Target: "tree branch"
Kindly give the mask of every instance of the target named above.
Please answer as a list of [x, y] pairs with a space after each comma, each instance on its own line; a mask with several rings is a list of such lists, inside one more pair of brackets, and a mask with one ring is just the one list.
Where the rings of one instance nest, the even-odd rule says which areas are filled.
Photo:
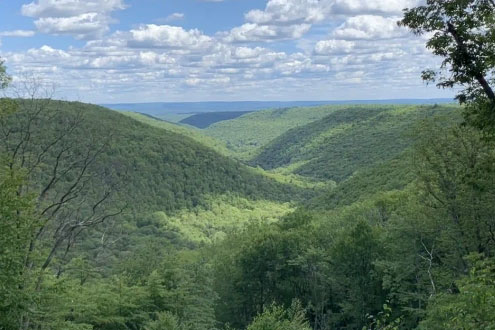
[[447, 23], [447, 29], [454, 39], [461, 53], [462, 53], [463, 63], [466, 67], [473, 71], [474, 76], [483, 89], [486, 95], [491, 102], [495, 105], [495, 94], [493, 90], [487, 81], [482, 72], [475, 68], [473, 68], [473, 62], [472, 57], [468, 51], [464, 42], [464, 41], [458, 33], [456, 29], [452, 23], [449, 20]]

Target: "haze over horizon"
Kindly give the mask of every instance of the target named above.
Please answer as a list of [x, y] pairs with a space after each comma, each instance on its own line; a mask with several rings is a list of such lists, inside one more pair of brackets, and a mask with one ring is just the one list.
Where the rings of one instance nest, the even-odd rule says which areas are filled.
[[439, 62], [424, 46], [426, 38], [414, 36], [396, 24], [405, 8], [417, 5], [420, 0], [223, 0], [186, 0], [182, 1], [132, 0], [62, 0], [0, 1], [0, 57], [4, 58], [10, 74], [18, 81], [24, 74], [33, 74], [46, 82], [57, 84], [57, 98], [95, 103], [214, 101], [258, 100], [262, 101], [407, 99], [420, 98], [451, 98], [454, 92], [424, 85], [419, 74], [427, 67], [437, 67]]

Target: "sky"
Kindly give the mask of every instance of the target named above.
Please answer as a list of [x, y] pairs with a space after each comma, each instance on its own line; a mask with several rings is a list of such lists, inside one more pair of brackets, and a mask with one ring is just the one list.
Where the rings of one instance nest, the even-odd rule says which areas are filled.
[[425, 46], [427, 36], [416, 36], [397, 25], [403, 9], [418, 6], [419, 0], [0, 0], [0, 54], [15, 84], [34, 77], [45, 86], [55, 86], [56, 98], [95, 103], [216, 101], [271, 101], [384, 99], [452, 97], [452, 92], [425, 85], [420, 78], [422, 69], [439, 67], [441, 59], [434, 57]]

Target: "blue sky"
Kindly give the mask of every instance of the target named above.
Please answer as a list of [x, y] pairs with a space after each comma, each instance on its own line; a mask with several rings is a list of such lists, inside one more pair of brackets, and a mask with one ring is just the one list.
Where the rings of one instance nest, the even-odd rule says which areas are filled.
[[432, 56], [424, 45], [426, 37], [416, 37], [396, 25], [403, 8], [417, 5], [420, 0], [95, 0], [30, 0], [22, 1], [0, 0], [0, 53], [16, 83], [32, 75], [48, 86], [55, 85], [57, 98], [98, 103], [125, 102], [241, 100], [325, 100], [450, 97], [453, 93], [425, 85], [420, 79], [420, 72], [425, 68], [438, 66], [439, 59]]

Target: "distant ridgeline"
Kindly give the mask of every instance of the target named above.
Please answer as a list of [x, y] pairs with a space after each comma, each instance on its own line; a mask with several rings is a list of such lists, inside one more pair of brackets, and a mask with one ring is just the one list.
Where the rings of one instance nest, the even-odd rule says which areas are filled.
[[[144, 103], [134, 103], [102, 104], [102, 106], [107, 107], [114, 110], [136, 112], [173, 122], [180, 122], [200, 128], [205, 128], [214, 123], [235, 118], [235, 112], [240, 112], [239, 116], [249, 112], [271, 109], [278, 109], [300, 107], [312, 107], [324, 105], [395, 104], [438, 104], [453, 103], [452, 99], [392, 99], [388, 100], [348, 100], [326, 101], [249, 101], [227, 102], [166, 102]], [[194, 116], [202, 113], [218, 113], [210, 116]], [[186, 119], [191, 116], [195, 118]]]
[[100, 105], [114, 110], [125, 111], [140, 112], [157, 116], [168, 113], [182, 114], [187, 113], [220, 112], [243, 111], [254, 111], [270, 109], [293, 107], [309, 107], [323, 105], [378, 104], [434, 104], [453, 103], [454, 99], [437, 98], [439, 99], [400, 99], [378, 100], [348, 100], [326, 101], [248, 101], [226, 102], [165, 102], [133, 103], [102, 104]]
[[234, 111], [230, 112], [215, 112], [203, 113], [195, 114], [180, 121], [180, 123], [186, 124], [202, 129], [206, 128], [215, 123], [227, 120], [231, 120], [252, 112], [253, 111]]

